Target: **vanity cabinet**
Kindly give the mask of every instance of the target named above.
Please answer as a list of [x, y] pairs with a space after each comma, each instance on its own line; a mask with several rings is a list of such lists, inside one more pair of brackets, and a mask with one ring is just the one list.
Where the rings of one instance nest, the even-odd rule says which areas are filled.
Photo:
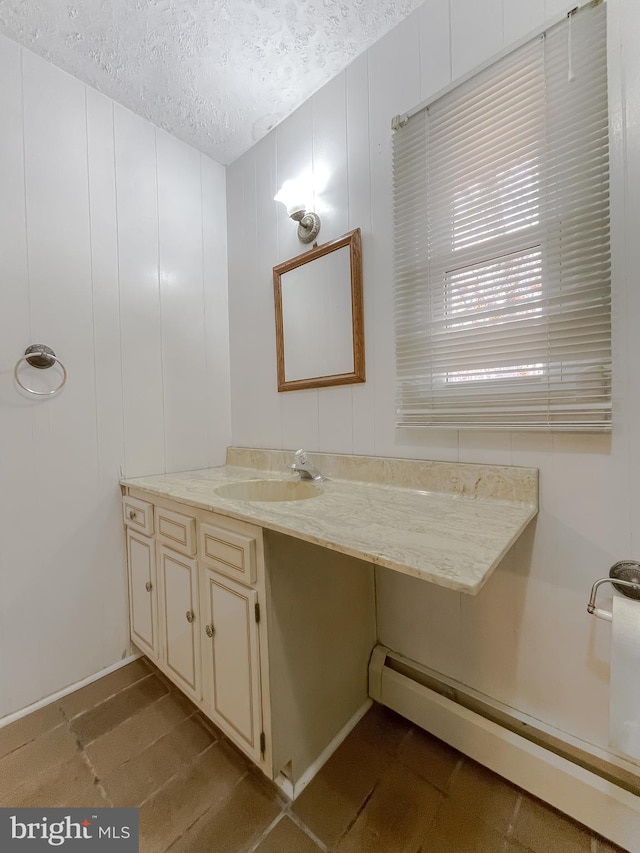
[[123, 498], [123, 512], [127, 535], [131, 639], [167, 676], [219, 726], [235, 744], [259, 764], [270, 755], [264, 730], [261, 689], [263, 664], [260, 655], [260, 586], [263, 582], [262, 561], [262, 530], [255, 526], [178, 506], [156, 498], [153, 503], [127, 493]]
[[128, 561], [130, 620], [131, 639], [140, 649], [155, 660], [159, 654], [158, 617], [156, 578], [155, 548], [153, 539], [139, 533], [134, 529], [128, 528], [126, 537]]
[[127, 486], [123, 501], [124, 520], [127, 527], [131, 639], [269, 778], [275, 780], [289, 796], [296, 796], [369, 706], [367, 679], [369, 655], [376, 641], [373, 572], [370, 563], [263, 529], [258, 525]]
[[159, 618], [162, 654], [161, 660], [171, 678], [191, 698], [199, 702], [202, 697], [199, 632], [200, 624], [197, 563], [195, 559], [180, 554], [159, 543], [157, 549], [158, 592], [160, 614]]
[[258, 762], [264, 749], [260, 689], [259, 626], [259, 608], [257, 591], [237, 583], [205, 566], [201, 575], [201, 609], [206, 622], [203, 643], [205, 702], [215, 723], [250, 756]]

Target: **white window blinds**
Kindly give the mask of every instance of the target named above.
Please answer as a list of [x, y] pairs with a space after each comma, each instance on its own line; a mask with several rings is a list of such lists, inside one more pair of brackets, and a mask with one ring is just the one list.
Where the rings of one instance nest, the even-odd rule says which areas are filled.
[[395, 312], [399, 426], [604, 431], [611, 426], [610, 278], [606, 11], [603, 3], [589, 5], [416, 112], [394, 133]]

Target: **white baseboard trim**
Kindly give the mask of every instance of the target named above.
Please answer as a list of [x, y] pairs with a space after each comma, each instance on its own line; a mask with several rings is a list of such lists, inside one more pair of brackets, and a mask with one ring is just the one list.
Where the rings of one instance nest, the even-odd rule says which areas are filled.
[[370, 676], [370, 696], [480, 763], [632, 853], [640, 853], [640, 797], [495, 723], [436, 692], [407, 676], [384, 666], [384, 655], [372, 657]]
[[314, 762], [309, 766], [295, 783], [280, 773], [274, 780], [275, 784], [293, 801], [307, 786], [367, 712], [373, 703], [371, 699], [367, 699], [364, 703], [340, 730]]
[[10, 714], [0, 719], [0, 729], [36, 711], [117, 670], [142, 657], [142, 653], [136, 653], [128, 656], [117, 662], [77, 682], [26, 707]]

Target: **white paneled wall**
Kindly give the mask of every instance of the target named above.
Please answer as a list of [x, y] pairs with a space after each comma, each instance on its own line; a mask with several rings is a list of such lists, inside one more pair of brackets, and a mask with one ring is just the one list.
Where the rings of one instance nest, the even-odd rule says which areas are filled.
[[[221, 464], [229, 437], [229, 400], [225, 169], [12, 42], [0, 36], [0, 632], [0, 718], [112, 664], [128, 653], [125, 568], [118, 482], [122, 471], [128, 476]], [[31, 342], [51, 345], [67, 367], [69, 380], [60, 395], [38, 400], [20, 392], [13, 380], [13, 365]], [[57, 381], [50, 370], [37, 376], [29, 369], [24, 380], [43, 383]]]
[[[636, 282], [640, 261], [640, 56], [633, 41], [640, 28], [640, 4], [635, 0], [608, 0], [612, 142], [612, 211], [614, 267], [614, 371], [615, 425], [612, 437], [411, 430], [394, 428], [393, 268], [390, 119], [433, 94], [506, 46], [576, 5], [564, 0], [427, 0], [410, 18], [393, 30], [228, 169], [228, 204], [232, 394], [232, 439], [235, 444], [275, 447], [522, 465], [540, 468], [541, 515], [476, 599], [380, 570], [377, 579], [380, 641], [475, 689], [585, 741], [606, 749], [610, 626], [586, 615], [590, 585], [618, 559], [640, 557], [640, 491], [632, 486], [640, 477], [640, 377], [634, 366], [640, 363], [640, 294]], [[325, 163], [332, 170], [328, 184], [316, 201], [323, 220], [320, 243], [358, 226], [362, 228], [367, 382], [359, 386], [281, 393], [276, 391], [272, 266], [304, 250], [282, 208], [271, 199], [284, 180]]]

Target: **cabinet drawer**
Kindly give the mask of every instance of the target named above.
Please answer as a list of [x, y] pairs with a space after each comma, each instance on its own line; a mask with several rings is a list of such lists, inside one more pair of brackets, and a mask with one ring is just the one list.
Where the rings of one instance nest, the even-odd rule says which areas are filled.
[[155, 522], [158, 539], [183, 554], [190, 556], [195, 554], [196, 546], [195, 519], [185, 515], [160, 507], [155, 508]]
[[128, 496], [123, 496], [123, 513], [125, 525], [147, 536], [153, 535], [154, 527], [153, 504]]
[[256, 576], [256, 541], [254, 537], [247, 536], [208, 524], [202, 523], [200, 527], [200, 558], [221, 573], [245, 583], [255, 584]]

